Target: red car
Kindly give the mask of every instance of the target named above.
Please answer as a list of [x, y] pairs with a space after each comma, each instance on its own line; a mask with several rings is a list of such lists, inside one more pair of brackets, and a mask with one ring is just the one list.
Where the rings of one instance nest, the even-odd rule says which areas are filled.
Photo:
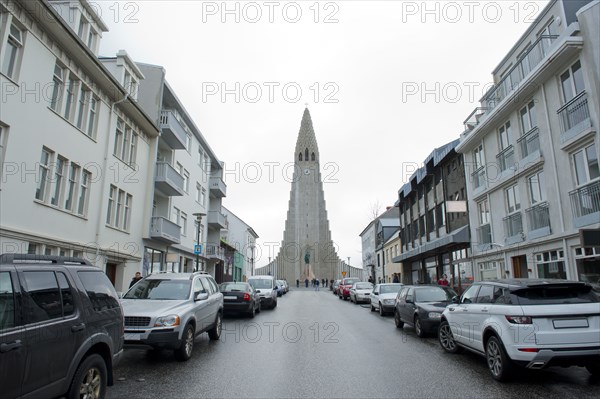
[[348, 278], [343, 278], [340, 283], [338, 287], [338, 295], [339, 299], [342, 299], [347, 300], [349, 297], [349, 291], [353, 284], [361, 281], [361, 279], [352, 277]]

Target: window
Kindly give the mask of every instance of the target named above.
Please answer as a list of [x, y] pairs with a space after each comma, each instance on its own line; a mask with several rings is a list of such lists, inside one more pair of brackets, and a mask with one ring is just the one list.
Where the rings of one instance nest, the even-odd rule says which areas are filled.
[[494, 288], [493, 286], [489, 285], [482, 285], [478, 293], [477, 298], [477, 303], [491, 303], [493, 302]]
[[96, 41], [96, 35], [95, 31], [91, 28], [90, 28], [87, 40], [87, 46], [92, 50], [94, 50], [95, 45]]
[[0, 123], [0, 175], [3, 176], [2, 172], [4, 160], [5, 152], [5, 144], [8, 128]]
[[80, 271], [78, 274], [91, 301], [94, 310], [98, 312], [120, 307], [117, 294], [114, 288], [105, 273], [98, 271]]
[[206, 189], [204, 188], [202, 188], [201, 193], [201, 202], [200, 202], [202, 206], [206, 208]]
[[63, 178], [65, 165], [65, 161], [62, 157], [58, 157], [54, 169], [54, 191], [53, 195], [51, 199], [51, 205], [58, 206], [60, 202], [61, 193], [63, 185]]
[[130, 72], [126, 70], [125, 72], [124, 81], [124, 86], [127, 91], [129, 94], [133, 99], [137, 99], [137, 83], [136, 79], [132, 76]]
[[200, 201], [201, 199], [201, 191], [202, 189], [199, 183], [196, 183], [196, 191], [195, 198], [196, 202], [201, 203]]
[[55, 65], [53, 77], [53, 86], [52, 95], [50, 101], [50, 108], [57, 112], [59, 112], [61, 104], [62, 95], [64, 86], [64, 81], [65, 69], [57, 62]]
[[514, 185], [506, 189], [505, 193], [507, 208], [508, 213], [512, 213], [517, 211], [521, 209], [520, 200], [518, 186]]
[[176, 223], [174, 224], [180, 225], [180, 216], [181, 212], [179, 208], [173, 206], [172, 208], [171, 215], [171, 219], [170, 217], [171, 222]]
[[82, 130], [84, 126], [84, 120], [86, 107], [90, 94], [90, 93], [82, 83], [80, 87], [78, 99], [77, 108], [76, 127]]
[[113, 152], [113, 155], [130, 166], [134, 168], [137, 154], [137, 146], [139, 138], [137, 133], [127, 124], [122, 119], [118, 119], [115, 135], [115, 140]]
[[11, 79], [16, 80], [17, 78], [17, 70], [21, 59], [23, 44], [23, 32], [15, 24], [11, 24], [5, 48], [3, 48], [4, 58], [2, 61], [2, 68], [1, 72]]
[[120, 153], [121, 155], [122, 150], [124, 131], [124, 126], [125, 124], [123, 120], [119, 119], [118, 118], [115, 136], [115, 141], [114, 145], [113, 154], [118, 158]]
[[577, 61], [566, 71], [560, 76], [561, 87], [562, 89], [563, 101], [566, 103], [572, 99], [585, 90], [583, 79], [583, 73], [581, 67], [580, 61]]
[[595, 144], [592, 144], [578, 151], [573, 154], [573, 162], [577, 184], [578, 185], [583, 185], [594, 179], [600, 178], [600, 170], [596, 148]]
[[73, 116], [75, 107], [75, 98], [77, 94], [79, 84], [73, 77], [69, 77], [69, 81], [67, 87], [65, 103], [64, 118], [70, 121]]
[[460, 302], [461, 303], [472, 303], [476, 301], [477, 293], [479, 289], [479, 286], [471, 286], [465, 291], [461, 297]]
[[541, 202], [545, 201], [545, 197], [543, 187], [545, 187], [544, 178], [544, 173], [545, 172], [541, 171], [528, 178], [528, 183], [531, 203], [532, 205]]
[[84, 216], [87, 214], [88, 201], [89, 195], [89, 185], [91, 178], [91, 173], [84, 169], [81, 175], [81, 180], [79, 188], [79, 196], [78, 203], [77, 214]]
[[479, 221], [480, 225], [483, 225], [489, 223], [490, 217], [489, 204], [487, 199], [485, 199], [477, 204], [479, 216]]
[[27, 290], [24, 295], [25, 311], [28, 323], [34, 323], [58, 318], [62, 317], [63, 313], [61, 297], [59, 287], [55, 275], [53, 271], [35, 271], [27, 272], [27, 271], [22, 274], [25, 284]]
[[60, 292], [61, 300], [63, 311], [63, 316], [70, 315], [74, 313], [74, 303], [72, 290], [65, 275], [61, 272], [57, 272], [56, 277], [58, 281]]
[[186, 236], [187, 234], [187, 214], [183, 212], [181, 212], [181, 235]]
[[87, 20], [87, 19], [82, 16], [80, 18], [78, 32], [77, 34], [80, 39], [84, 40], [86, 32], [87, 32], [89, 24]]
[[480, 274], [480, 278], [482, 281], [489, 280], [498, 279], [498, 270], [504, 270], [504, 262], [500, 261], [490, 261], [488, 262], [483, 262], [479, 264]]
[[565, 269], [564, 256], [564, 252], [561, 250], [554, 250], [541, 253], [535, 254], [535, 261], [537, 268], [539, 278], [554, 278], [565, 279], [567, 278]]
[[46, 192], [48, 184], [49, 166], [52, 154], [49, 150], [43, 148], [39, 167], [39, 179], [38, 186], [36, 190], [35, 198], [41, 201], [45, 201], [46, 196]]
[[15, 326], [15, 302], [14, 291], [11, 276], [9, 272], [1, 272], [0, 275], [0, 331], [4, 331]]
[[127, 160], [130, 166], [134, 166], [135, 164], [137, 151], [138, 135], [134, 132], [132, 132], [131, 139], [129, 147], [129, 154]]
[[86, 133], [91, 137], [95, 137], [96, 128], [97, 122], [97, 105], [98, 101], [96, 97], [91, 94], [88, 112], [87, 121], [87, 128]]
[[523, 135], [530, 131], [537, 126], [537, 118], [535, 112], [535, 104], [533, 100], [520, 110], [520, 116], [522, 132]]
[[511, 145], [511, 128], [510, 121], [507, 121], [504, 125], [499, 128], [498, 133], [499, 145], [501, 150], [505, 149]]
[[130, 223], [132, 200], [132, 195], [120, 189], [113, 185], [111, 185], [109, 191], [109, 200], [107, 212], [107, 219], [106, 221], [107, 225], [123, 230], [128, 231]]
[[189, 171], [185, 170], [184, 169], [183, 176], [184, 180], [183, 181], [183, 187], [185, 192], [188, 193], [189, 193], [189, 181], [190, 175]]

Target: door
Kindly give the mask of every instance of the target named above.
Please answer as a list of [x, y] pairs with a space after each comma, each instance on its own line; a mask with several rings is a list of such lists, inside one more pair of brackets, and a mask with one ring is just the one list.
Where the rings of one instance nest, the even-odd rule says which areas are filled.
[[[194, 312], [198, 327], [197, 333], [206, 329], [209, 325], [213, 321], [209, 319], [210, 295], [210, 288], [207, 282], [201, 281], [200, 277], [196, 277], [193, 283], [194, 307]], [[209, 299], [197, 301], [195, 297], [200, 293], [205, 293], [209, 295]]]
[[406, 296], [403, 300], [400, 306], [400, 315], [402, 320], [406, 322], [412, 323], [413, 321], [412, 317], [414, 308], [415, 307], [414, 302], [415, 288], [409, 288], [407, 292]]
[[116, 276], [117, 264], [113, 263], [107, 263], [106, 266], [106, 274], [108, 277], [113, 286], [115, 286]]
[[528, 272], [526, 255], [520, 255], [522, 256], [512, 257], [513, 274], [514, 278], [528, 278]]
[[473, 330], [476, 326], [472, 325], [472, 320], [470, 320], [469, 312], [472, 312], [471, 305], [476, 302], [477, 293], [479, 289], [479, 285], [473, 285], [465, 291], [461, 297], [460, 302], [457, 306], [450, 308], [452, 314], [449, 319], [451, 328], [456, 341], [468, 346], [471, 346], [473, 342]]
[[15, 271], [12, 267], [8, 270], [4, 267], [0, 274], [0, 381], [2, 381], [2, 394], [11, 397], [19, 397], [21, 394], [21, 384], [26, 371], [27, 347], [23, 344], [22, 327], [19, 322], [19, 318], [20, 310], [16, 296], [18, 292], [18, 288]]

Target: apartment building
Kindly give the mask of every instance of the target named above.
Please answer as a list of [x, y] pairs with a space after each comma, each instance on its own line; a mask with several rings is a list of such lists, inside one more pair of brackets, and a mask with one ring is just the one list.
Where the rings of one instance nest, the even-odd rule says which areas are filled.
[[400, 229], [399, 233], [401, 253], [392, 259], [394, 263], [403, 263], [402, 282], [406, 284], [427, 283], [435, 283], [444, 273], [448, 276], [451, 285], [460, 291], [473, 281], [472, 272], [468, 259], [470, 243], [466, 199], [467, 192], [466, 188], [463, 156], [454, 150], [460, 141], [457, 139], [434, 150], [425, 160], [422, 165], [398, 191], [399, 198], [395, 205], [399, 209]]
[[[125, 286], [129, 278], [139, 266], [143, 256], [142, 233], [149, 228], [147, 199], [153, 178], [155, 149], [159, 133], [157, 125], [142, 109], [136, 100], [135, 86], [112, 74], [97, 58], [100, 39], [107, 28], [87, 0], [76, 1], [0, 1], [0, 86], [2, 90], [0, 117], [0, 150], [2, 170], [2, 183], [0, 187], [0, 244], [2, 253], [19, 252], [83, 257], [104, 270], [118, 289]], [[129, 62], [117, 67], [123, 78], [127, 70], [135, 80], [144, 78]]]
[[389, 206], [375, 221], [375, 262], [375, 282], [391, 282], [391, 271], [386, 267], [391, 260], [389, 256], [389, 248], [386, 252], [386, 244], [389, 246], [389, 240], [398, 235], [399, 225], [399, 209], [394, 206]]
[[396, 221], [396, 226], [384, 244], [383, 251], [383, 265], [382, 272], [384, 272], [384, 281], [388, 283], [393, 282], [394, 274], [398, 276], [400, 283], [402, 280], [402, 276], [403, 268], [401, 263], [394, 263], [392, 259], [400, 254], [401, 244], [399, 234], [398, 218]]
[[596, 1], [572, 0], [555, 0], [548, 4], [493, 72], [494, 85], [481, 100], [481, 105], [467, 118], [457, 151], [464, 155], [472, 246], [473, 273], [476, 280], [511, 277], [576, 279], [598, 283], [600, 276], [600, 246], [583, 247], [579, 235], [587, 229], [600, 229], [600, 170], [598, 162], [600, 147], [598, 128], [599, 118], [600, 3]]
[[233, 249], [231, 263], [231, 273], [228, 274], [229, 281], [245, 281], [249, 276], [253, 275], [256, 250], [256, 239], [259, 237], [254, 229], [227, 208], [222, 207], [222, 211], [226, 218], [228, 227], [221, 231], [221, 243]]

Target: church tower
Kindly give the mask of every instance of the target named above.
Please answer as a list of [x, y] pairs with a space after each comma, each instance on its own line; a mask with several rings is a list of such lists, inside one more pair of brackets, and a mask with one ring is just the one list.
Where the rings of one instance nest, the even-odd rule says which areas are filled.
[[282, 246], [271, 267], [276, 273], [277, 278], [286, 280], [291, 283], [297, 279], [302, 281], [306, 278], [330, 279], [339, 278], [337, 271], [341, 262], [335, 250], [331, 236], [325, 203], [323, 187], [320, 170], [320, 156], [310, 114], [307, 107], [304, 111], [294, 153], [294, 171]]

